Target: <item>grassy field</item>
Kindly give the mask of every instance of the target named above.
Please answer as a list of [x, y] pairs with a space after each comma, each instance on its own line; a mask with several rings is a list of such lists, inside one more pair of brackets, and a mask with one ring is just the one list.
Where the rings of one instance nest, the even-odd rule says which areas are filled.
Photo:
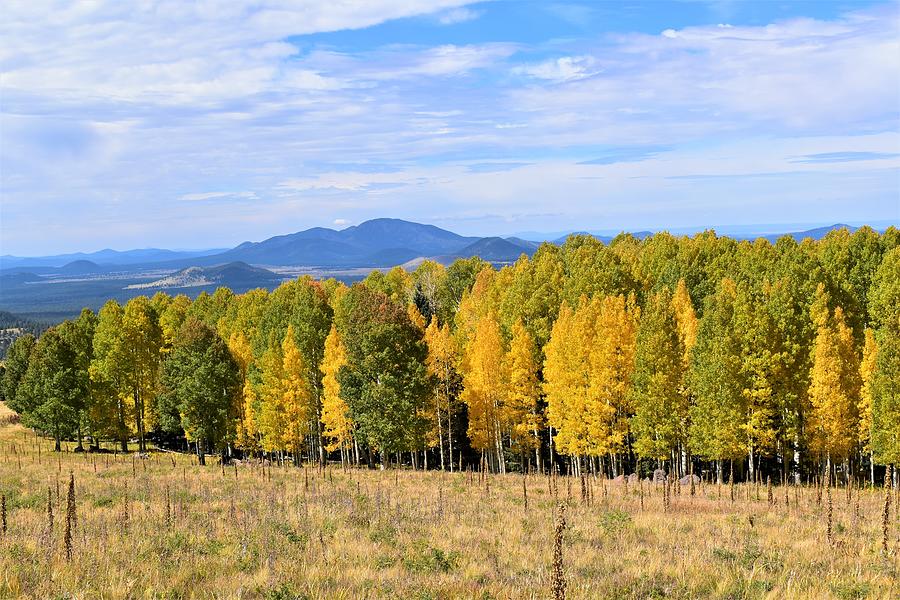
[[[0, 539], [0, 598], [547, 598], [551, 596], [555, 520], [559, 502], [567, 505], [562, 564], [569, 598], [900, 598], [897, 514], [891, 506], [888, 556], [882, 553], [883, 492], [869, 489], [848, 498], [845, 488], [832, 490], [832, 540], [828, 542], [828, 493], [818, 502], [816, 489], [791, 487], [773, 489], [774, 506], [769, 505], [767, 489], [741, 485], [729, 486], [699, 485], [693, 497], [686, 488], [675, 489], [666, 510], [662, 485], [639, 486], [588, 478], [585, 500], [580, 480], [531, 475], [480, 476], [455, 473], [263, 467], [255, 464], [197, 466], [189, 456], [154, 451], [148, 456], [49, 452], [51, 445], [9, 419], [10, 412], [0, 405], [0, 493], [6, 496], [8, 530]], [[74, 476], [76, 516], [70, 560], [65, 547], [67, 492], [70, 474]], [[54, 524], [49, 526], [48, 489]]]

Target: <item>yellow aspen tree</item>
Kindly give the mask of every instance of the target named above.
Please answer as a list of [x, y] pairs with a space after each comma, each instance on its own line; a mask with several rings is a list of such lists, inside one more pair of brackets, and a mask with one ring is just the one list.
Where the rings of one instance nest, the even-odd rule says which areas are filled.
[[283, 379], [282, 384], [283, 404], [285, 412], [284, 418], [285, 436], [293, 455], [295, 465], [300, 465], [300, 454], [304, 439], [309, 427], [309, 417], [311, 413], [311, 404], [313, 397], [309, 382], [305, 360], [295, 341], [293, 326], [289, 325], [282, 344], [283, 367], [282, 372]]
[[863, 356], [860, 365], [860, 371], [861, 389], [858, 408], [859, 416], [858, 439], [863, 451], [870, 455], [870, 480], [874, 485], [874, 460], [872, 456], [871, 435], [873, 422], [872, 405], [872, 387], [877, 361], [878, 350], [874, 332], [871, 328], [866, 328], [864, 334], [864, 343]]
[[342, 458], [352, 439], [352, 425], [347, 404], [340, 396], [340, 385], [338, 379], [338, 373], [340, 369], [346, 362], [346, 353], [336, 328], [333, 324], [326, 339], [321, 370], [323, 374], [323, 394], [322, 417], [324, 428], [324, 436], [330, 440], [326, 447], [330, 451], [340, 448], [342, 452]]
[[424, 333], [426, 326], [425, 318], [414, 303], [409, 303], [407, 306], [407, 313], [411, 322], [422, 332]]
[[698, 325], [698, 319], [685, 283], [684, 279], [680, 279], [677, 285], [673, 296], [672, 303], [675, 314], [678, 334], [684, 347], [684, 362], [685, 370], [689, 367], [691, 351], [697, 339]]
[[[441, 469], [445, 470], [448, 462], [450, 470], [453, 471], [453, 446], [452, 425], [454, 413], [453, 390], [457, 376], [454, 366], [455, 354], [448, 324], [439, 327], [437, 318], [433, 316], [426, 330], [424, 336], [428, 349], [427, 365], [429, 374], [435, 378], [436, 384], [434, 389], [433, 400], [428, 410], [432, 430], [425, 436], [432, 448], [436, 443], [440, 452]], [[445, 462], [445, 451], [449, 452], [450, 460]]]
[[254, 452], [260, 449], [259, 436], [258, 415], [259, 411], [258, 400], [258, 396], [251, 381], [247, 380], [244, 384], [241, 395], [242, 405], [242, 418], [237, 435], [237, 447], [247, 451]]
[[284, 450], [288, 444], [285, 435], [285, 412], [283, 386], [283, 358], [281, 344], [273, 344], [264, 354], [261, 361], [261, 384], [259, 394], [260, 409], [258, 416], [258, 425], [262, 449], [267, 452], [276, 452]]
[[594, 339], [595, 305], [582, 298], [581, 306], [575, 312], [564, 301], [545, 349], [544, 389], [548, 406], [547, 410], [548, 424], [556, 430], [552, 441], [558, 452], [572, 456], [582, 456], [588, 453], [590, 446], [589, 426], [587, 421], [588, 403], [588, 393], [590, 386], [590, 354]]
[[472, 447], [480, 451], [490, 460], [492, 470], [505, 472], [500, 427], [500, 411], [505, 392], [505, 376], [501, 369], [504, 362], [504, 350], [499, 326], [494, 315], [486, 315], [479, 319], [474, 334], [466, 344], [463, 360], [463, 390], [460, 397], [467, 406], [469, 421], [468, 434]]
[[608, 454], [615, 466], [614, 455], [623, 451], [625, 442], [629, 434], [629, 419], [633, 411], [630, 401], [630, 391], [634, 367], [639, 310], [633, 295], [606, 296], [599, 304], [594, 342], [590, 354], [590, 381], [586, 414], [589, 440], [589, 454], [596, 456]]
[[809, 417], [808, 429], [810, 436], [810, 448], [816, 453], [830, 461], [848, 458], [857, 439], [858, 425], [858, 406], [860, 387], [860, 369], [854, 346], [852, 330], [846, 325], [843, 311], [839, 306], [831, 313], [827, 308], [827, 297], [823, 302], [824, 292], [820, 284], [813, 313], [817, 328], [813, 349], [809, 394], [812, 407]]
[[227, 345], [239, 368], [242, 392], [235, 399], [236, 404], [234, 413], [237, 417], [233, 435], [236, 447], [248, 450], [254, 449], [255, 441], [249, 433], [248, 417], [247, 410], [248, 400], [247, 395], [248, 391], [252, 393], [252, 388], [248, 381], [248, 371], [253, 358], [252, 348], [248, 339], [242, 332], [235, 332], [228, 337]]
[[539, 448], [539, 432], [542, 420], [538, 408], [538, 403], [540, 396], [540, 383], [538, 379], [539, 364], [537, 358], [537, 349], [532, 337], [520, 320], [513, 325], [509, 352], [506, 356], [506, 364], [504, 370], [508, 377], [508, 390], [503, 409], [503, 423], [509, 433], [512, 446], [519, 450], [523, 458], [523, 468], [525, 454]]

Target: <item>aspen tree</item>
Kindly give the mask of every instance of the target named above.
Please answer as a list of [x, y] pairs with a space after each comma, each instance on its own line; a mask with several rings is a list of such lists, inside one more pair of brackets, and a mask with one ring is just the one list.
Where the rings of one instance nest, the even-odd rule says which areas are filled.
[[502, 368], [504, 364], [504, 349], [498, 323], [492, 315], [486, 315], [479, 320], [475, 331], [465, 348], [463, 363], [463, 390], [460, 397], [467, 406], [469, 418], [468, 435], [473, 448], [480, 450], [491, 460], [493, 468], [501, 472], [505, 470], [503, 456], [500, 423], [502, 404], [505, 396], [506, 376]]
[[[458, 385], [458, 376], [454, 366], [456, 358], [448, 324], [439, 326], [437, 317], [433, 317], [425, 332], [425, 339], [428, 349], [427, 365], [429, 374], [436, 378], [432, 406], [429, 411], [433, 425], [431, 439], [436, 438], [440, 453], [440, 463], [442, 471], [448, 467], [453, 472], [453, 423], [455, 415], [455, 389]], [[445, 453], [450, 459], [445, 461]]]
[[527, 452], [539, 448], [538, 433], [542, 420], [538, 410], [538, 401], [540, 397], [540, 383], [538, 379], [538, 370], [537, 349], [531, 336], [520, 320], [513, 327], [509, 351], [506, 355], [503, 371], [508, 376], [508, 385], [505, 402], [502, 408], [502, 422], [509, 433], [512, 444], [522, 454], [523, 460]]
[[323, 396], [322, 419], [324, 428], [323, 435], [331, 441], [325, 447], [330, 451], [340, 448], [343, 454], [352, 440], [352, 422], [349, 415], [349, 409], [346, 403], [340, 395], [340, 384], [338, 380], [338, 373], [340, 369], [346, 362], [346, 353], [337, 330], [334, 324], [325, 342], [324, 356], [321, 368], [323, 375]]
[[585, 417], [588, 426], [589, 454], [595, 456], [606, 454], [614, 455], [623, 451], [629, 432], [629, 420], [633, 412], [630, 393], [634, 369], [639, 311], [633, 296], [606, 296], [598, 303], [593, 342], [589, 357], [590, 379]]
[[838, 307], [832, 312], [827, 309], [827, 295], [824, 291], [824, 287], [820, 285], [817, 291], [817, 304], [814, 315], [817, 331], [813, 349], [813, 364], [810, 375], [811, 380], [810, 391], [811, 410], [808, 419], [808, 427], [811, 449], [816, 453], [831, 460], [848, 457], [857, 438], [858, 424], [858, 404], [860, 385], [859, 361], [856, 355], [852, 331], [845, 323], [842, 309]]

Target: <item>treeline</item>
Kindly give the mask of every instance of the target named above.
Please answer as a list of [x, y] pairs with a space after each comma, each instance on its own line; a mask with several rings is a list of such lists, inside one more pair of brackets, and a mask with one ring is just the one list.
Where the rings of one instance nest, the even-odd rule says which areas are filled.
[[33, 336], [39, 336], [48, 326], [42, 323], [38, 323], [6, 311], [0, 311], [0, 360], [4, 357], [9, 347], [16, 338], [29, 333]]
[[835, 230], [820, 241], [739, 242], [708, 231], [690, 238], [661, 233], [641, 241], [625, 233], [606, 246], [590, 236], [572, 236], [561, 247], [545, 244], [535, 253], [499, 270], [475, 257], [444, 266], [426, 260], [414, 271], [374, 272], [355, 286], [303, 277], [269, 292], [260, 289], [237, 295], [224, 288], [194, 299], [160, 293], [106, 306], [48, 330], [38, 339], [23, 335], [9, 350], [0, 388], [7, 402], [28, 424], [54, 437], [97, 448], [101, 440], [114, 440], [126, 451], [129, 442], [190, 443], [202, 461], [208, 452], [299, 461], [332, 459], [372, 465], [407, 460], [418, 468], [561, 469], [619, 474], [664, 467], [680, 475], [700, 469], [733, 470], [737, 476], [810, 477], [827, 468], [875, 480], [876, 465], [900, 464], [900, 231]]

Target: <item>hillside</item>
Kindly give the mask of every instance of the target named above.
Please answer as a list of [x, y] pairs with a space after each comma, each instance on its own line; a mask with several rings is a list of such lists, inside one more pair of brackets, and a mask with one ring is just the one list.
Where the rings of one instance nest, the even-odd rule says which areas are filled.
[[234, 288], [261, 287], [271, 285], [280, 281], [281, 277], [269, 270], [251, 266], [242, 262], [233, 262], [210, 267], [190, 267], [151, 282], [127, 285], [125, 289], [140, 290], [205, 287], [206, 286], [225, 286]]
[[9, 346], [14, 340], [20, 336], [28, 333], [37, 336], [48, 327], [44, 324], [27, 319], [6, 311], [0, 311], [0, 360], [4, 357]]

